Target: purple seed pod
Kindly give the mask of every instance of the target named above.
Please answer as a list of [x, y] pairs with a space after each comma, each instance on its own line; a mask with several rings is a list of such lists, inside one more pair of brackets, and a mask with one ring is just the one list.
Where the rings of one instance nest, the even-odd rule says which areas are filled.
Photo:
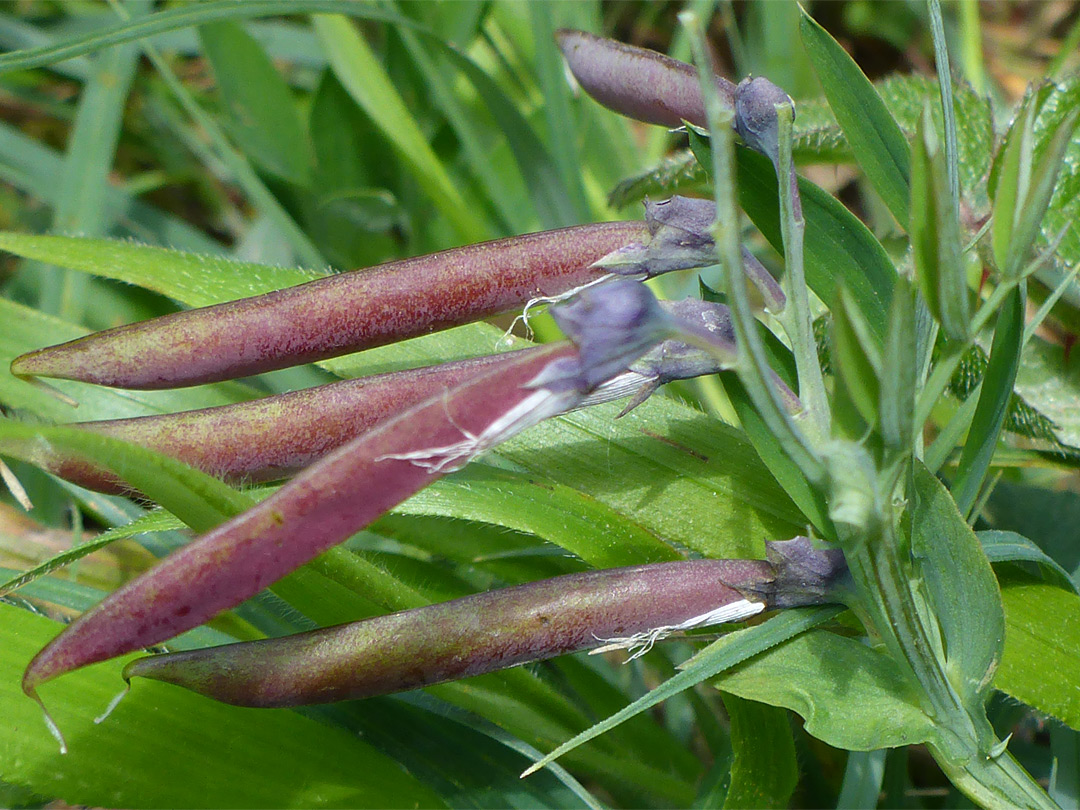
[[618, 248], [647, 237], [645, 225], [634, 221], [579, 226], [508, 238], [384, 264], [370, 269], [340, 274], [255, 297], [182, 312], [89, 335], [70, 342], [24, 354], [12, 361], [12, 374], [57, 377], [126, 388], [149, 389], [180, 387], [240, 377], [323, 359], [402, 340], [518, 308], [535, 297], [560, 295], [602, 276], [592, 263]]
[[[165, 454], [233, 483], [265, 482], [290, 477], [383, 420], [450, 388], [485, 370], [514, 360], [519, 353], [544, 351], [534, 348], [333, 383], [247, 402], [177, 413], [72, 424], [77, 427], [122, 439]], [[596, 389], [577, 406], [588, 406], [632, 396], [627, 412], [667, 382], [715, 373], [723, 369], [712, 354], [675, 340], [667, 340], [644, 355], [628, 371]], [[67, 453], [48, 444], [35, 448], [33, 461], [37, 466], [84, 487], [111, 494], [131, 493], [131, 488], [109, 471], [94, 465], [93, 460]], [[659, 302], [663, 309], [679, 317], [696, 318], [706, 327], [734, 344], [727, 306], [689, 299], [677, 302]]]
[[841, 552], [816, 550], [805, 537], [767, 545], [769, 562], [742, 560], [693, 560], [587, 572], [563, 576], [293, 636], [148, 657], [134, 661], [125, 668], [124, 678], [145, 677], [176, 684], [220, 701], [250, 707], [282, 707], [330, 702], [404, 691], [589, 648], [638, 646], [641, 652], [671, 632], [748, 618], [765, 609], [827, 603], [842, 597], [846, 567]]
[[176, 684], [230, 704], [257, 707], [277, 707], [333, 702], [413, 689], [593, 647], [617, 637], [630, 637], [662, 627], [672, 627], [727, 607], [732, 620], [749, 617], [766, 607], [759, 591], [767, 591], [774, 575], [771, 565], [762, 561], [698, 560], [654, 564], [572, 574], [289, 637], [137, 659], [125, 668], [124, 678], [147, 677]]
[[[605, 107], [636, 120], [669, 127], [679, 127], [685, 121], [700, 127], [707, 127], [707, 122], [696, 68], [651, 50], [631, 46], [581, 31], [564, 29], [556, 32], [556, 40], [572, 73], [586, 92]], [[734, 105], [735, 84], [717, 75], [715, 79], [721, 99], [730, 107]]]
[[[486, 448], [483, 440], [505, 438], [491, 433], [531, 424], [521, 409], [544, 393], [529, 385], [550, 362], [576, 355], [576, 350], [565, 343], [520, 356], [383, 422], [314, 465], [270, 497], [185, 546], [81, 615], [31, 661], [23, 676], [23, 691], [34, 696], [38, 685], [71, 670], [167, 640], [235, 606], [365, 526], [446, 472], [450, 462], [467, 459]], [[507, 425], [508, 415], [522, 415], [524, 422]]]
[[[716, 216], [715, 201], [683, 197], [677, 195], [667, 200], [655, 203], [645, 200], [646, 222], [651, 238], [645, 243], [631, 243], [604, 257], [596, 265], [621, 275], [651, 277], [671, 271], [702, 267], [718, 263], [718, 258], [712, 232]], [[744, 245], [742, 251], [744, 271], [761, 294], [765, 307], [772, 313], [780, 313], [786, 305], [786, 297], [780, 285]]]
[[[591, 381], [596, 368], [606, 368], [613, 377], [653, 345], [640, 340], [638, 355], [628, 356], [620, 344], [607, 349], [624, 361], [616, 367], [604, 353], [590, 350], [588, 363], [574, 345], [556, 344], [534, 352], [524, 352], [376, 426], [306, 470], [272, 496], [181, 549], [83, 614], [36, 656], [24, 672], [23, 690], [35, 698], [37, 686], [68, 671], [172, 638], [243, 601], [364, 527], [441, 475], [530, 426], [577, 406], [600, 380]], [[598, 298], [605, 305], [593, 308], [597, 319], [621, 310], [628, 325], [654, 334], [654, 321], [670, 319], [654, 301], [635, 296], [618, 284]], [[597, 332], [584, 316], [576, 321], [585, 338]], [[545, 388], [542, 379], [553, 379], [559, 384]]]
[[[514, 361], [523, 352], [536, 352], [544, 349], [527, 349], [333, 383], [245, 402], [178, 413], [72, 424], [77, 427], [122, 439], [170, 456], [233, 483], [265, 482], [290, 477], [380, 422], [495, 366]], [[131, 493], [131, 488], [109, 471], [94, 465], [92, 460], [66, 453], [47, 444], [35, 450], [34, 464], [78, 485], [110, 494]]]

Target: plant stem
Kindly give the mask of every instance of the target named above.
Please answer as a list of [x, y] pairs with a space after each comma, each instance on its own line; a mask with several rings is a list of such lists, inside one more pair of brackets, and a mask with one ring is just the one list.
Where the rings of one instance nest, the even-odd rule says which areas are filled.
[[788, 413], [782, 401], [779, 390], [771, 383], [768, 365], [761, 339], [756, 330], [746, 286], [748, 282], [742, 270], [742, 259], [738, 231], [738, 210], [735, 203], [734, 136], [731, 126], [732, 113], [722, 108], [715, 86], [709, 80], [709, 64], [704, 36], [699, 19], [690, 12], [683, 12], [679, 18], [688, 31], [701, 78], [702, 92], [711, 137], [717, 207], [714, 227], [714, 238], [724, 270], [738, 349], [734, 367], [759, 413], [791, 458], [812, 484], [824, 481], [825, 469], [818, 451]]
[[830, 429], [830, 411], [822, 373], [813, 336], [808, 294], [804, 271], [803, 255], [805, 223], [802, 213], [792, 155], [794, 111], [789, 104], [779, 104], [775, 106], [779, 129], [779, 150], [777, 167], [780, 207], [780, 214], [786, 269], [782, 284], [789, 303], [779, 315], [779, 319], [792, 345], [799, 384], [799, 395], [806, 407], [808, 416], [807, 425], [813, 432], [813, 438], [820, 441], [828, 437]]

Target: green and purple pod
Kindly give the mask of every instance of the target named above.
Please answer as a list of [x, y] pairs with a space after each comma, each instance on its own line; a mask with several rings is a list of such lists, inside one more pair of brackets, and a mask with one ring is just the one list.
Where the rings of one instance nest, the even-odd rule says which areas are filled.
[[226, 703], [252, 707], [281, 707], [325, 703], [409, 690], [581, 650], [608, 646], [644, 649], [671, 632], [746, 619], [766, 609], [834, 601], [845, 567], [839, 551], [816, 551], [805, 537], [780, 543], [769, 543], [769, 560], [687, 560], [567, 575], [292, 636], [140, 658], [125, 667], [124, 678], [144, 677], [172, 683]]
[[381, 423], [314, 464], [267, 499], [182, 548], [84, 613], [36, 656], [24, 672], [23, 689], [34, 697], [37, 686], [66, 672], [164, 641], [238, 604], [356, 532], [432, 481], [522, 430], [581, 403], [587, 395], [674, 331], [675, 319], [662, 310], [644, 284], [617, 279], [584, 292], [555, 312], [557, 321], [565, 314], [568, 332], [579, 345], [559, 344], [510, 357], [496, 366]]
[[[449, 389], [490, 368], [506, 363], [522, 352], [543, 351], [535, 348], [328, 384], [251, 401], [179, 413], [81, 423], [73, 425], [154, 449], [233, 483], [265, 482], [290, 477], [388, 417]], [[715, 373], [724, 368], [713, 355], [675, 340], [667, 340], [642, 357], [624, 373], [598, 387], [578, 407], [632, 396], [631, 407], [640, 403], [664, 383]], [[130, 488], [114, 475], [85, 458], [45, 445], [35, 449], [33, 461], [37, 466], [84, 487], [112, 494], [130, 493]], [[720, 343], [727, 342], [734, 356], [734, 339], [727, 306], [690, 299], [678, 302], [661, 302], [661, 306], [672, 315], [711, 331]]]
[[605, 271], [592, 265], [614, 250], [649, 237], [643, 222], [614, 222], [578, 226], [471, 245], [331, 276], [263, 295], [177, 313], [88, 335], [70, 342], [24, 354], [11, 362], [13, 375], [56, 377], [132, 389], [173, 388], [236, 378], [336, 356], [413, 337], [510, 311], [537, 297], [558, 296], [601, 278]]
[[[556, 40], [574, 77], [589, 95], [609, 109], [639, 121], [675, 128], [683, 125], [684, 121], [705, 128], [707, 124], [696, 67], [651, 50], [632, 46], [578, 30], [562, 29], [556, 33]], [[715, 79], [720, 98], [731, 108], [734, 104], [735, 84], [717, 75]]]
[[[173, 457], [232, 483], [259, 483], [290, 477], [380, 422], [493, 367], [511, 361], [523, 352], [535, 352], [540, 349], [523, 350], [337, 382], [240, 403], [169, 414], [78, 423], [73, 426], [122, 439]], [[83, 487], [114, 495], [132, 492], [124, 482], [89, 459], [46, 445], [35, 449], [33, 464]]]

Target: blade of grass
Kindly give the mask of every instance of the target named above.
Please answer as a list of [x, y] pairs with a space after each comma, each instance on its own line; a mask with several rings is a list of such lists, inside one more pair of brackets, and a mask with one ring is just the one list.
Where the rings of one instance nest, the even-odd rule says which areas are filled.
[[[244, 155], [235, 149], [212, 117], [201, 108], [155, 47], [144, 40], [140, 46], [159, 74], [186, 112], [209, 136], [217, 153], [254, 205], [271, 217], [286, 236], [303, 263], [316, 267], [323, 267], [327, 264], [320, 252], [260, 178]], [[127, 11], [114, 0], [110, 1], [121, 17], [127, 18]]]
[[562, 59], [557, 48], [553, 47], [556, 27], [553, 17], [554, 5], [542, 2], [528, 4], [529, 14], [534, 40], [538, 45], [536, 52], [537, 78], [544, 101], [544, 110], [552, 156], [563, 186], [567, 193], [565, 203], [575, 221], [587, 221], [591, 215], [582, 184], [577, 122], [569, 103], [569, 87], [564, 74]]
[[906, 226], [909, 220], [908, 208], [910, 175], [909, 152], [906, 139], [879, 95], [857, 64], [827, 32], [803, 10], [800, 25], [802, 40], [825, 93], [856, 159], [871, 184], [900, 224]]
[[948, 184], [957, 218], [959, 217], [959, 206], [960, 192], [956, 118], [955, 113], [950, 65], [940, 4], [940, 0], [927, 0], [935, 53], [935, 57], [945, 134], [945, 148]]
[[526, 776], [539, 770], [584, 743], [604, 733], [632, 717], [653, 707], [669, 697], [703, 682], [736, 665], [838, 615], [843, 610], [835, 605], [814, 608], [789, 610], [760, 625], [731, 633], [698, 653], [677, 674], [626, 707], [561, 745], [528, 768], [521, 776]]
[[279, 15], [292, 15], [308, 13], [342, 13], [365, 19], [378, 20], [404, 25], [413, 25], [408, 19], [368, 3], [357, 3], [352, 0], [246, 0], [239, 2], [232, 0], [217, 1], [179, 6], [149, 15], [143, 19], [123, 22], [88, 34], [77, 35], [58, 43], [0, 55], [0, 73], [16, 70], [24, 70], [70, 59], [100, 50], [110, 46], [163, 33], [223, 20], [234, 20]]
[[412, 171], [435, 205], [454, 226], [462, 242], [478, 242], [489, 236], [487, 226], [472, 211], [428, 143], [406, 105], [365, 40], [348, 19], [339, 15], [315, 15], [313, 24], [327, 52], [331, 66], [339, 80], [356, 102], [377, 125]]
[[957, 505], [964, 516], [969, 517], [992, 459], [1004, 422], [1019, 366], [1024, 322], [1025, 284], [1021, 285], [1011, 292], [1002, 305], [990, 355], [989, 362], [967, 440], [962, 452], [952, 490]]

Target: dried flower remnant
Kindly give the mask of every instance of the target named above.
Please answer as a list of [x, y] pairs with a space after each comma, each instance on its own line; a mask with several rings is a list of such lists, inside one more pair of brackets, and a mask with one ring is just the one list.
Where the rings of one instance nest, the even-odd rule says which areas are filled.
[[[668, 200], [657, 202], [645, 201], [646, 223], [651, 237], [646, 243], [630, 243], [600, 260], [597, 265], [620, 275], [650, 278], [671, 271], [703, 267], [717, 263], [718, 259], [712, 229], [716, 216], [716, 206], [713, 200], [690, 198], [676, 195]], [[744, 271], [759, 293], [765, 308], [772, 313], [780, 313], [786, 305], [785, 294], [777, 281], [749, 250], [743, 247], [742, 252]]]
[[[742, 80], [736, 88], [734, 127], [747, 146], [769, 157], [778, 175], [781, 171], [779, 149], [779, 127], [777, 117], [777, 105], [790, 107], [793, 121], [795, 112], [794, 102], [786, 92], [765, 77], [753, 77]], [[790, 170], [790, 181], [794, 212], [797, 219], [802, 220], [801, 200], [798, 191], [796, 172], [793, 163]]]

